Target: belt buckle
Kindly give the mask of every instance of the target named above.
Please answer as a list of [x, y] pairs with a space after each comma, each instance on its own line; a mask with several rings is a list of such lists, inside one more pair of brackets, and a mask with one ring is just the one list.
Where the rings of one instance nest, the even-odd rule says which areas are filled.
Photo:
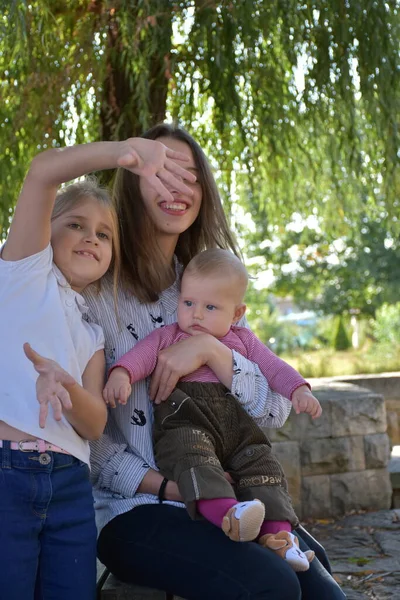
[[22, 452], [28, 452], [37, 451], [37, 447], [36, 449], [24, 449], [22, 445], [26, 443], [37, 443], [33, 441], [35, 440], [20, 440], [18, 443], [18, 449]]

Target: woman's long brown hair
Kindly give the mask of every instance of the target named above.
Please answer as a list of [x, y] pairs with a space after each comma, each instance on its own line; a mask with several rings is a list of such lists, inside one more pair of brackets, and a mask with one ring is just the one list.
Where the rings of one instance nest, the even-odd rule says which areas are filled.
[[[173, 267], [166, 260], [156, 242], [157, 232], [146, 210], [139, 186], [139, 176], [122, 168], [117, 171], [113, 192], [114, 200], [118, 216], [121, 247], [121, 277], [123, 286], [130, 291], [142, 302], [155, 302], [162, 291], [171, 285], [175, 278]], [[159, 124], [148, 131], [141, 137], [155, 140], [161, 137], [167, 137], [179, 140], [187, 144], [191, 149], [198, 172], [197, 177], [202, 189], [202, 200], [199, 213], [193, 224], [184, 232], [180, 234], [175, 252], [179, 262], [185, 267], [194, 256], [205, 249], [218, 247], [232, 250], [237, 256], [239, 254], [235, 240], [229, 228], [220, 197], [208, 160], [199, 145], [185, 130], [169, 124]]]

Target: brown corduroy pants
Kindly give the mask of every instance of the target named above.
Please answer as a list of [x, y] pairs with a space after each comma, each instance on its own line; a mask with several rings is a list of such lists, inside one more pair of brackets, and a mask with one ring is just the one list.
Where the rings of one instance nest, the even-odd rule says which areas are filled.
[[[169, 398], [154, 409], [154, 448], [156, 461], [162, 474], [177, 483], [189, 513], [194, 519], [197, 515], [195, 502], [200, 499], [227, 498], [236, 498], [240, 501], [258, 499], [264, 503], [267, 520], [288, 521], [295, 527], [298, 523], [287, 489], [287, 482], [282, 469], [272, 450], [268, 438], [223, 384], [213, 383], [180, 382]], [[224, 471], [228, 471], [235, 483], [231, 485], [224, 476]]]

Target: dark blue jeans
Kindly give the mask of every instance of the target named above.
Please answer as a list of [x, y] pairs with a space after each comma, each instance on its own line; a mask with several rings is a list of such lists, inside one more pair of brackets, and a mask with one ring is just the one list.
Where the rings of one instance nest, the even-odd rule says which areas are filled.
[[94, 600], [96, 580], [96, 533], [93, 500], [87, 465], [70, 455], [48, 452], [41, 454], [37, 452], [24, 452], [9, 449], [9, 442], [3, 442], [4, 446], [0, 451], [0, 598], [6, 600]]
[[[98, 541], [98, 557], [120, 580], [163, 590], [191, 600], [343, 600], [345, 595], [316, 557], [312, 562], [309, 571], [297, 575], [285, 561], [275, 554], [253, 542], [245, 543], [232, 542], [220, 529], [206, 521], [191, 520], [185, 509], [164, 504], [140, 506], [115, 518], [103, 528]], [[306, 549], [305, 541], [300, 540], [301, 548]]]

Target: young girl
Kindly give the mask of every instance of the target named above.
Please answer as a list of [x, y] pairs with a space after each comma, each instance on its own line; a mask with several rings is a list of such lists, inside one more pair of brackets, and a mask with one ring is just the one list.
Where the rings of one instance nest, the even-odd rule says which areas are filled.
[[0, 372], [0, 597], [9, 600], [45, 599], [50, 600], [90, 600], [95, 596], [95, 554], [96, 536], [92, 492], [88, 477], [89, 450], [87, 440], [98, 439], [104, 428], [108, 414], [101, 395], [104, 378], [103, 334], [99, 326], [88, 324], [84, 318], [86, 308], [81, 293], [87, 285], [99, 281], [109, 270], [118, 266], [118, 231], [114, 212], [107, 194], [92, 183], [80, 183], [69, 186], [56, 197], [58, 185], [88, 172], [125, 165], [140, 175], [168, 201], [172, 198], [162, 181], [172, 181], [190, 196], [191, 192], [183, 183], [182, 178], [192, 181], [195, 177], [170, 159], [181, 156], [157, 142], [133, 139], [124, 142], [101, 143], [47, 151], [34, 159], [24, 184], [0, 261], [0, 350], [2, 358]]

